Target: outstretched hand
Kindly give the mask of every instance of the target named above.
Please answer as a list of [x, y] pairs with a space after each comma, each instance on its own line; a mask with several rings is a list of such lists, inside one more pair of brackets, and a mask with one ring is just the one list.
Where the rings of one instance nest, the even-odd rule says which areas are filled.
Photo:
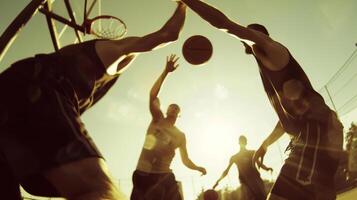
[[208, 174], [207, 173], [206, 169], [202, 167], [198, 167], [197, 170], [201, 172], [201, 176]]
[[178, 61], [179, 57], [178, 57], [174, 54], [169, 55], [171, 56], [167, 56], [166, 62], [166, 66], [165, 70], [168, 72], [172, 72], [180, 65], [175, 63]]
[[264, 145], [263, 143], [255, 153], [252, 160], [254, 165], [255, 165], [256, 162], [258, 166], [258, 168], [261, 168], [263, 163], [264, 157], [266, 153], [266, 147]]

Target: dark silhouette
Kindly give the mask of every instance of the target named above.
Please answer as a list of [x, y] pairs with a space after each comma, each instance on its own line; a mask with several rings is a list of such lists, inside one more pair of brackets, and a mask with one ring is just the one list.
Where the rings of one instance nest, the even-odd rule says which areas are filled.
[[158, 96], [161, 87], [167, 75], [175, 70], [179, 66], [176, 63], [178, 59], [172, 54], [167, 60], [165, 69], [153, 86], [150, 92], [150, 111], [152, 116], [152, 120], [148, 128], [144, 145], [135, 171], [133, 174], [133, 188], [131, 196], [131, 200], [182, 200], [175, 177], [170, 168], [171, 162], [175, 155], [175, 151], [178, 147], [180, 151], [181, 159], [184, 165], [189, 168], [201, 172], [204, 176], [206, 173], [206, 169], [198, 166], [193, 163], [189, 157], [186, 146], [186, 138], [184, 133], [175, 126], [176, 121], [180, 111], [180, 107], [176, 104], [169, 105], [165, 117], [160, 108], [160, 102]]
[[[267, 195], [266, 194], [265, 186], [263, 181], [260, 176], [260, 174], [255, 165], [252, 161], [255, 151], [246, 149], [247, 142], [247, 138], [243, 135], [239, 137], [240, 151], [236, 154], [231, 157], [229, 163], [227, 167], [224, 171], [219, 179], [218, 179], [213, 187], [213, 189], [217, 187], [219, 183], [228, 173], [232, 165], [235, 164], [238, 169], [239, 175], [239, 180], [241, 184], [241, 199], [246, 200], [265, 200]], [[263, 169], [267, 171], [273, 171], [273, 169], [268, 167], [261, 163], [260, 166]]]
[[244, 46], [247, 54], [254, 56], [258, 64], [263, 85], [269, 99], [279, 118], [279, 120], [274, 129], [255, 154], [253, 160], [262, 163], [268, 146], [272, 144], [286, 132], [292, 137], [290, 145], [291, 152], [282, 168], [268, 199], [278, 199], [283, 198], [291, 200], [312, 199], [322, 199], [327, 200], [336, 198], [333, 178], [338, 166], [339, 155], [342, 151], [342, 132], [343, 128], [336, 115], [325, 103], [321, 95], [314, 90], [308, 78], [302, 68], [293, 57], [285, 46], [269, 37], [269, 33], [263, 25], [257, 24], [251, 24], [245, 27], [231, 20], [220, 11], [204, 2], [197, 0], [180, 0], [183, 2], [205, 20], [216, 28], [223, 30], [240, 40]]
[[0, 181], [2, 198], [16, 200], [21, 198], [19, 188], [20, 183], [30, 194], [44, 196], [59, 196], [71, 199], [99, 200], [104, 199], [123, 199], [108, 172], [103, 157], [88, 134], [81, 120], [81, 114], [87, 110], [103, 97], [138, 54], [150, 51], [158, 47], [178, 39], [179, 33], [184, 23], [186, 8], [184, 4], [178, 2], [178, 6], [173, 15], [160, 30], [142, 37], [128, 37], [117, 40], [93, 40], [67, 46], [54, 53], [37, 55], [17, 62], [0, 74], [0, 90], [3, 94], [0, 100]]

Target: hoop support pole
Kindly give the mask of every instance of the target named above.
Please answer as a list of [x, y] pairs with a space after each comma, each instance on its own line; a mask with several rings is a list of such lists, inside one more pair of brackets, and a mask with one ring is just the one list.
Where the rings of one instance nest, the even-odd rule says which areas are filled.
[[15, 40], [19, 32], [37, 11], [38, 7], [42, 4], [48, 0], [32, 0], [20, 13], [11, 23], [0, 37], [0, 63], [7, 51]]

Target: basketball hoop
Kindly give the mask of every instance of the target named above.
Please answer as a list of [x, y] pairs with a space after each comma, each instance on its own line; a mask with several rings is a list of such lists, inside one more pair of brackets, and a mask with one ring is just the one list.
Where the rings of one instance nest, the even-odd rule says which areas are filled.
[[100, 15], [91, 19], [88, 19], [86, 14], [82, 24], [81, 25], [67, 19], [41, 6], [39, 9], [39, 11], [48, 17], [71, 27], [85, 34], [91, 34], [98, 38], [112, 40], [119, 39], [125, 35], [127, 31], [127, 27], [125, 23], [120, 19], [116, 17], [108, 15]]
[[85, 33], [95, 35], [97, 38], [114, 40], [122, 37], [126, 34], [127, 30], [126, 24], [120, 19], [116, 17], [108, 15], [102, 15], [96, 17], [92, 19], [86, 19], [83, 25], [85, 30], [84, 29]]

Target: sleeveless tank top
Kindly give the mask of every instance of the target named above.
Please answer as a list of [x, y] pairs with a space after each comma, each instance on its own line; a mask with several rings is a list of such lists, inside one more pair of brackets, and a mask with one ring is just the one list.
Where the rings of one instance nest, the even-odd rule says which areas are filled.
[[256, 168], [253, 164], [252, 159], [254, 155], [255, 151], [247, 150], [246, 151], [240, 152], [236, 154], [231, 158], [236, 166], [237, 166], [239, 174], [239, 179], [241, 183], [245, 183], [247, 184], [250, 182], [255, 182], [255, 179], [260, 179], [260, 174]]
[[57, 52], [45, 55], [38, 55], [36, 56], [44, 66], [52, 68], [55, 71], [63, 76], [69, 83], [75, 92], [78, 99], [79, 111], [82, 113], [93, 105], [106, 94], [118, 79], [119, 75], [108, 75], [105, 68], [96, 52], [95, 47], [96, 40], [91, 40], [82, 43], [66, 46], [62, 48]]
[[287, 65], [282, 69], [278, 71], [271, 71], [266, 67], [256, 58], [259, 68], [261, 77], [265, 91], [270, 101], [270, 102], [278, 116], [281, 124], [286, 132], [293, 135], [297, 135], [300, 131], [301, 124], [307, 120], [306, 115], [297, 115], [292, 107], [289, 102], [283, 94], [283, 87], [284, 83], [292, 79], [297, 80], [304, 86], [303, 95], [309, 96], [307, 99], [320, 102], [316, 108], [309, 106], [309, 113], [313, 113], [315, 109], [322, 109], [329, 110], [323, 99], [321, 95], [316, 92], [313, 88], [307, 76], [301, 67], [289, 52], [289, 61]]

